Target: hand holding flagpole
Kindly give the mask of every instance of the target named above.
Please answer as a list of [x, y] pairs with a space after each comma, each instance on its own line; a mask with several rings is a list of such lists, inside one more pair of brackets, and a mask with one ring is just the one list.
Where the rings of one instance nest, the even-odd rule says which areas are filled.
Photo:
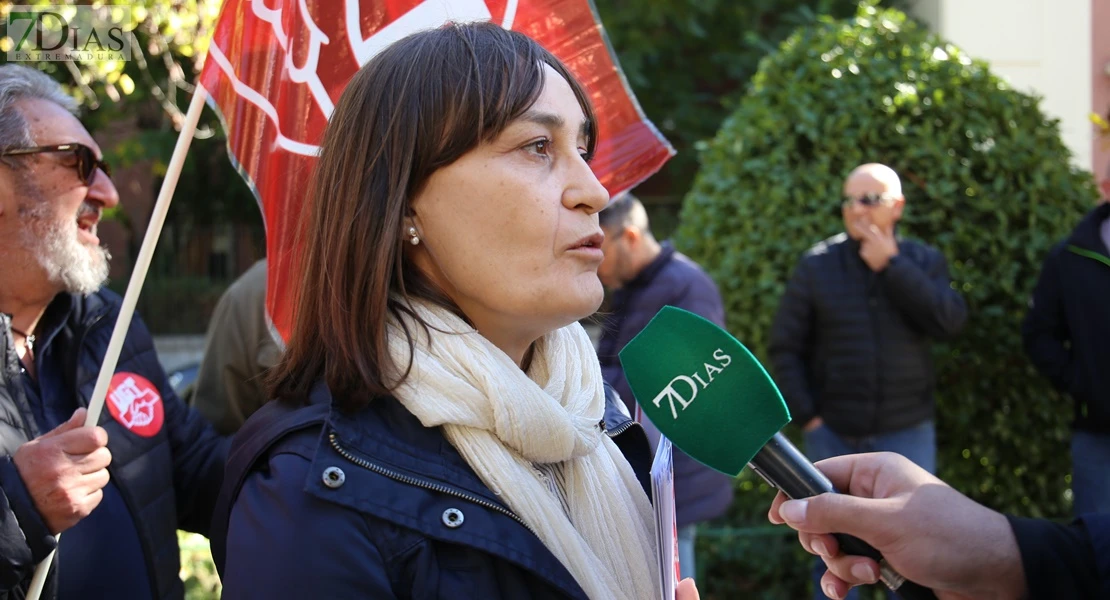
[[[88, 428], [97, 425], [105, 402], [109, 385], [114, 374], [127, 332], [171, 203], [181, 171], [207, 97], [205, 89], [197, 84], [161, 188], [116, 321], [106, 354], [103, 361], [88, 408], [85, 424]], [[55, 554], [53, 550], [36, 568], [26, 600], [39, 600]], [[57, 538], [60, 542], [60, 533]]]

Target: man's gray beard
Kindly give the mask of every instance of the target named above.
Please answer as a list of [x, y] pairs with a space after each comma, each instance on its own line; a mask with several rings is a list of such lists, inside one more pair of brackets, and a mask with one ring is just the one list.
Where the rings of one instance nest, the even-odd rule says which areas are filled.
[[52, 219], [47, 202], [35, 202], [33, 206], [23, 209], [22, 216], [26, 225], [22, 230], [23, 245], [31, 252], [51, 283], [59, 284], [70, 293], [88, 295], [100, 289], [108, 280], [110, 254], [105, 247], [92, 248], [78, 241], [78, 226], [75, 218], [67, 222], [58, 222]]

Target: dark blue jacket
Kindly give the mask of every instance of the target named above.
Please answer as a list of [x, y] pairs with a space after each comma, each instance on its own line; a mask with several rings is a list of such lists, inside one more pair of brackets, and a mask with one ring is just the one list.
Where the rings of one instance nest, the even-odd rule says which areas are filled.
[[[476, 475], [438, 428], [425, 428], [393, 398], [379, 398], [352, 415], [331, 408], [331, 394], [323, 384], [317, 384], [306, 407], [273, 400], [251, 416], [234, 438], [224, 484], [213, 521], [212, 552], [223, 582], [224, 600], [302, 598], [520, 599], [585, 598], [585, 594], [564, 566]], [[607, 389], [606, 428], [647, 489], [651, 457], [644, 432], [617, 408], [618, 400]]]
[[[665, 242], [661, 253], [631, 281], [613, 294], [608, 310], [603, 314], [598, 353], [604, 380], [614, 387], [633, 415], [635, 410], [635, 400], [624, 374], [618, 354], [650, 321], [665, 306], [673, 306], [695, 313], [724, 328], [724, 311], [721, 298], [714, 282], [698, 265]], [[674, 455], [676, 518], [679, 527], [713, 519], [724, 514], [732, 502], [733, 494], [730, 478], [703, 465], [675, 448]], [[645, 429], [654, 447], [660, 434], [650, 421], [645, 420]]]
[[1028, 590], [1026, 597], [1030, 600], [1081, 599], [1110, 598], [1110, 514], [1088, 514], [1067, 525], [1044, 520], [1008, 517], [1020, 551]]
[[1026, 351], [1034, 365], [1058, 389], [1069, 394], [1075, 401], [1075, 425], [1077, 429], [1100, 433], [1110, 433], [1110, 307], [1110, 251], [1101, 238], [1100, 225], [1110, 217], [1110, 203], [1105, 203], [1090, 211], [1067, 239], [1053, 248], [1044, 262], [1023, 326], [1023, 338]]
[[[174, 393], [159, 362], [148, 330], [139, 317], [133, 319], [120, 355], [116, 373], [135, 373], [156, 386], [162, 409], [163, 425], [150, 437], [135, 434], [113, 417], [107, 404], [98, 423], [107, 431], [112, 459], [109, 472], [134, 519], [144, 553], [152, 598], [183, 598], [176, 529], [206, 534], [222, 477], [227, 445], [196, 412], [188, 409]], [[21, 445], [41, 434], [24, 389], [19, 360], [9, 333], [10, 317], [0, 314], [0, 335], [4, 344], [0, 369], [0, 598], [23, 598], [35, 566], [55, 547], [54, 537], [48, 532], [11, 458]], [[120, 297], [106, 289], [86, 297], [61, 295], [54, 301], [71, 305], [65, 324], [51, 343], [50, 357], [60, 362], [66, 388], [71, 390], [80, 406], [87, 406], [119, 311]], [[54, 598], [57, 584], [51, 575], [42, 598]], [[112, 540], [105, 539], [103, 552], [112, 553]]]

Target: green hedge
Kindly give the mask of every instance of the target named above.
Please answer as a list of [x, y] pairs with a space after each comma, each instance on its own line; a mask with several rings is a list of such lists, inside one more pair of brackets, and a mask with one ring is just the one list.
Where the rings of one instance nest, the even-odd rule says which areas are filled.
[[[808, 246], [843, 230], [839, 212], [840, 187], [846, 174], [857, 164], [882, 161], [901, 173], [907, 204], [902, 233], [938, 246], [948, 259], [954, 282], [969, 304], [970, 318], [964, 333], [951, 343], [937, 345], [939, 471], [944, 480], [986, 505], [1015, 514], [1063, 518], [1070, 513], [1068, 430], [1072, 405], [1036, 374], [1022, 350], [1020, 325], [1043, 258], [1054, 243], [1067, 234], [1098, 197], [1089, 174], [1069, 165], [1069, 153], [1060, 140], [1058, 123], [1042, 114], [1038, 98], [1013, 90], [982, 63], [909, 20], [903, 13], [865, 3], [851, 20], [820, 19], [816, 25], [799, 30], [763, 60], [748, 93], [712, 141], [701, 146], [701, 168], [683, 206], [676, 244], [712, 273], [725, 298], [729, 329], [765, 362], [770, 325], [789, 274]], [[730, 597], [745, 589], [722, 575], [755, 572], [764, 576], [762, 597], [800, 597], [788, 580], [806, 578], [807, 562], [769, 542], [753, 554], [705, 542], [709, 574], [702, 587], [714, 597]], [[740, 505], [725, 524], [731, 527], [763, 526], [771, 493], [755, 491], [738, 496]], [[789, 578], [766, 565], [792, 565]]]

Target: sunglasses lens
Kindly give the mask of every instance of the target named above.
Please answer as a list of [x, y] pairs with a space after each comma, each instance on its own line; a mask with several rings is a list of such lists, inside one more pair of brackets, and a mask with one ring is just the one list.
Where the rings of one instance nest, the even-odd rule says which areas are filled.
[[74, 149], [77, 160], [77, 168], [79, 176], [87, 185], [91, 183], [94, 177], [96, 166], [95, 158], [92, 154], [92, 150], [85, 146], [78, 146]]
[[78, 160], [78, 169], [79, 175], [87, 185], [91, 185], [95, 179], [97, 169], [103, 170], [107, 176], [111, 177], [111, 170], [108, 164], [102, 161], [97, 159], [92, 149], [85, 146], [79, 146], [75, 149]]

